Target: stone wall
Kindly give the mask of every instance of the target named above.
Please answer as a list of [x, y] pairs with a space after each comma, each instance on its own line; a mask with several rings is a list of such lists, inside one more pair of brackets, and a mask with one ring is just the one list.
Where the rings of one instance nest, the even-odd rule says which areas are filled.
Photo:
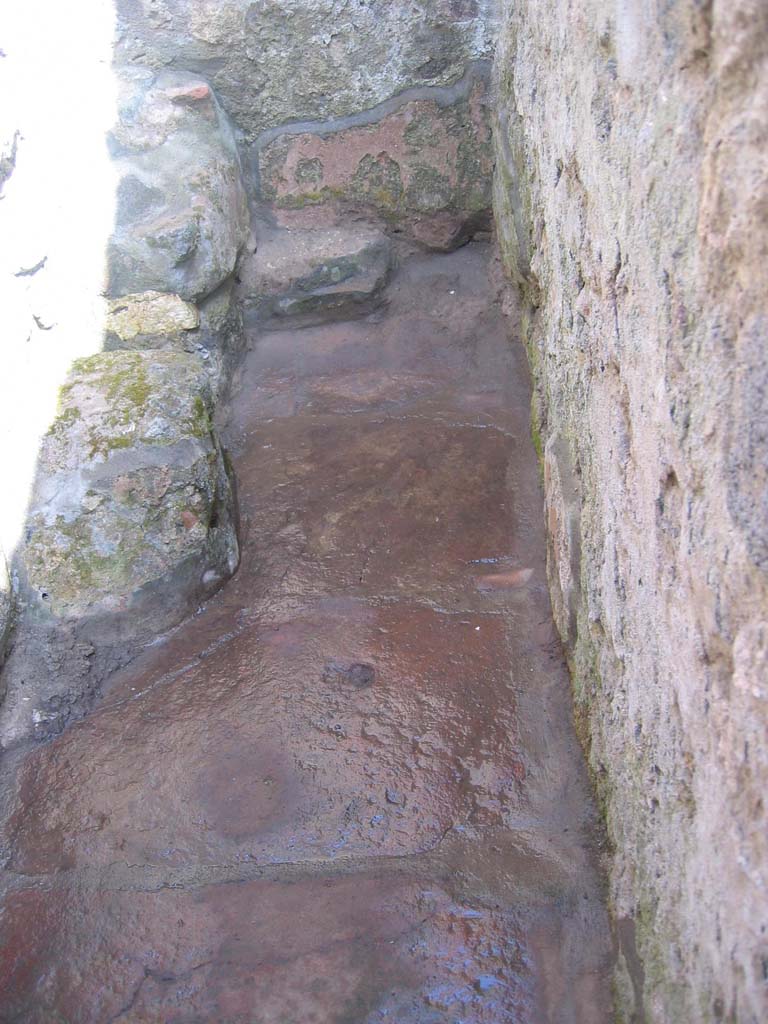
[[116, 55], [120, 63], [156, 67], [181, 66], [206, 76], [248, 145], [265, 131], [292, 121], [325, 121], [367, 110], [408, 89], [449, 85], [462, 77], [469, 62], [487, 58], [492, 54], [494, 0], [242, 0], [117, 0], [118, 28]]
[[360, 217], [407, 235], [430, 248], [451, 249], [490, 224], [492, 155], [486, 95], [495, 26], [496, 0], [263, 0], [119, 0], [116, 55], [120, 63], [158, 69], [182, 67], [208, 79], [238, 130], [238, 139], [248, 167], [251, 198], [284, 226], [314, 222], [324, 228]]
[[674, 0], [654, 5], [604, 0], [506, 0], [496, 66], [496, 215], [504, 262], [523, 293], [523, 330], [535, 379], [533, 430], [542, 455], [550, 539], [549, 573], [557, 620], [571, 660], [579, 724], [606, 816], [610, 849], [610, 886], [620, 948], [616, 987], [624, 1020], [664, 1022], [768, 1020], [768, 826], [765, 801], [768, 776], [768, 261], [768, 8], [762, 0]]

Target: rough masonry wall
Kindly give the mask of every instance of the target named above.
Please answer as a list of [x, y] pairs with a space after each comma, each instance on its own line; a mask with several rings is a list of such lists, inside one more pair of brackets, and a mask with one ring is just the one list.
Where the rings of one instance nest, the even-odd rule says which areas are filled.
[[492, 155], [486, 96], [495, 27], [496, 0], [144, 0], [118, 0], [116, 57], [121, 63], [156, 68], [182, 67], [208, 79], [236, 127], [249, 175], [251, 197], [284, 226], [330, 226], [362, 217], [434, 249], [451, 249], [490, 224]]
[[248, 144], [254, 142], [262, 132], [292, 121], [325, 121], [370, 109], [405, 89], [448, 85], [462, 78], [467, 64], [492, 54], [494, 0], [238, 0], [117, 0], [118, 24], [116, 55], [120, 62], [162, 67], [177, 64], [206, 76]]
[[768, 1019], [768, 823], [764, 801], [768, 774], [768, 363], [766, 356], [768, 259], [768, 8], [762, 0], [673, 0], [648, 5], [619, 0], [506, 0], [496, 68], [496, 213], [505, 264], [524, 294], [523, 327], [536, 382], [534, 429], [543, 457], [550, 538], [550, 579], [558, 623], [571, 658], [579, 722], [607, 819], [611, 852], [610, 885], [621, 949], [616, 983], [624, 1020], [755, 1022]]

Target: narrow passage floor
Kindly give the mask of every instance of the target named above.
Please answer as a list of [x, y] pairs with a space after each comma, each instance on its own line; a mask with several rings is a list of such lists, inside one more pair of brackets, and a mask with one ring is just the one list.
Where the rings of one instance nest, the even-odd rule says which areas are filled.
[[112, 680], [95, 710], [53, 742], [10, 757], [6, 777], [4, 907], [0, 925], [0, 1020], [11, 1022], [216, 1024], [592, 1024], [610, 1020], [610, 940], [596, 866], [593, 807], [571, 720], [569, 686], [547, 600], [541, 494], [528, 424], [529, 390], [523, 351], [511, 342], [488, 272], [488, 247], [474, 243], [449, 256], [413, 256], [395, 276], [383, 311], [355, 322], [262, 334], [246, 361], [226, 428], [239, 482], [243, 546], [241, 570], [215, 600]]

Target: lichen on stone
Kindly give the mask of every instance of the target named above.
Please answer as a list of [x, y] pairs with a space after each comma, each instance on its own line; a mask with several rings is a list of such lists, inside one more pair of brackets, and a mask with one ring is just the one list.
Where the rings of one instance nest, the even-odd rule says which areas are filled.
[[165, 338], [172, 339], [179, 334], [196, 329], [200, 323], [200, 314], [195, 306], [176, 295], [157, 292], [145, 292], [134, 295], [127, 295], [109, 302], [105, 331], [107, 338], [114, 338], [119, 347], [161, 347]]
[[[219, 579], [226, 578], [236, 561], [237, 544], [232, 523], [232, 495], [221, 451], [212, 428], [210, 382], [199, 358], [173, 351], [147, 352], [120, 351], [102, 353], [76, 361], [61, 394], [59, 413], [44, 442], [39, 478], [30, 513], [24, 560], [30, 583], [39, 596], [41, 611], [60, 618], [124, 612], [150, 583], [169, 580], [197, 561], [201, 568], [195, 588], [206, 569], [215, 568]], [[173, 609], [154, 609], [159, 621], [167, 621]]]

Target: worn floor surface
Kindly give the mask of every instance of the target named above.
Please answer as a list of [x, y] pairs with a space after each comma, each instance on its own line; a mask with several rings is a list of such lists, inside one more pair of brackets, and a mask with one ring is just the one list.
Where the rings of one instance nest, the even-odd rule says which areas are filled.
[[396, 276], [385, 311], [368, 320], [265, 335], [253, 346], [228, 423], [243, 508], [243, 559], [238, 575], [205, 609], [115, 678], [95, 711], [52, 743], [20, 753], [7, 766], [4, 909], [0, 923], [0, 1020], [26, 1022], [156, 1022], [164, 1024], [483, 1024], [608, 1021], [610, 943], [595, 867], [590, 798], [570, 721], [568, 683], [551, 622], [545, 584], [541, 499], [528, 425], [528, 395], [523, 353], [512, 346], [487, 274], [485, 247], [476, 244], [447, 257], [415, 257]]

